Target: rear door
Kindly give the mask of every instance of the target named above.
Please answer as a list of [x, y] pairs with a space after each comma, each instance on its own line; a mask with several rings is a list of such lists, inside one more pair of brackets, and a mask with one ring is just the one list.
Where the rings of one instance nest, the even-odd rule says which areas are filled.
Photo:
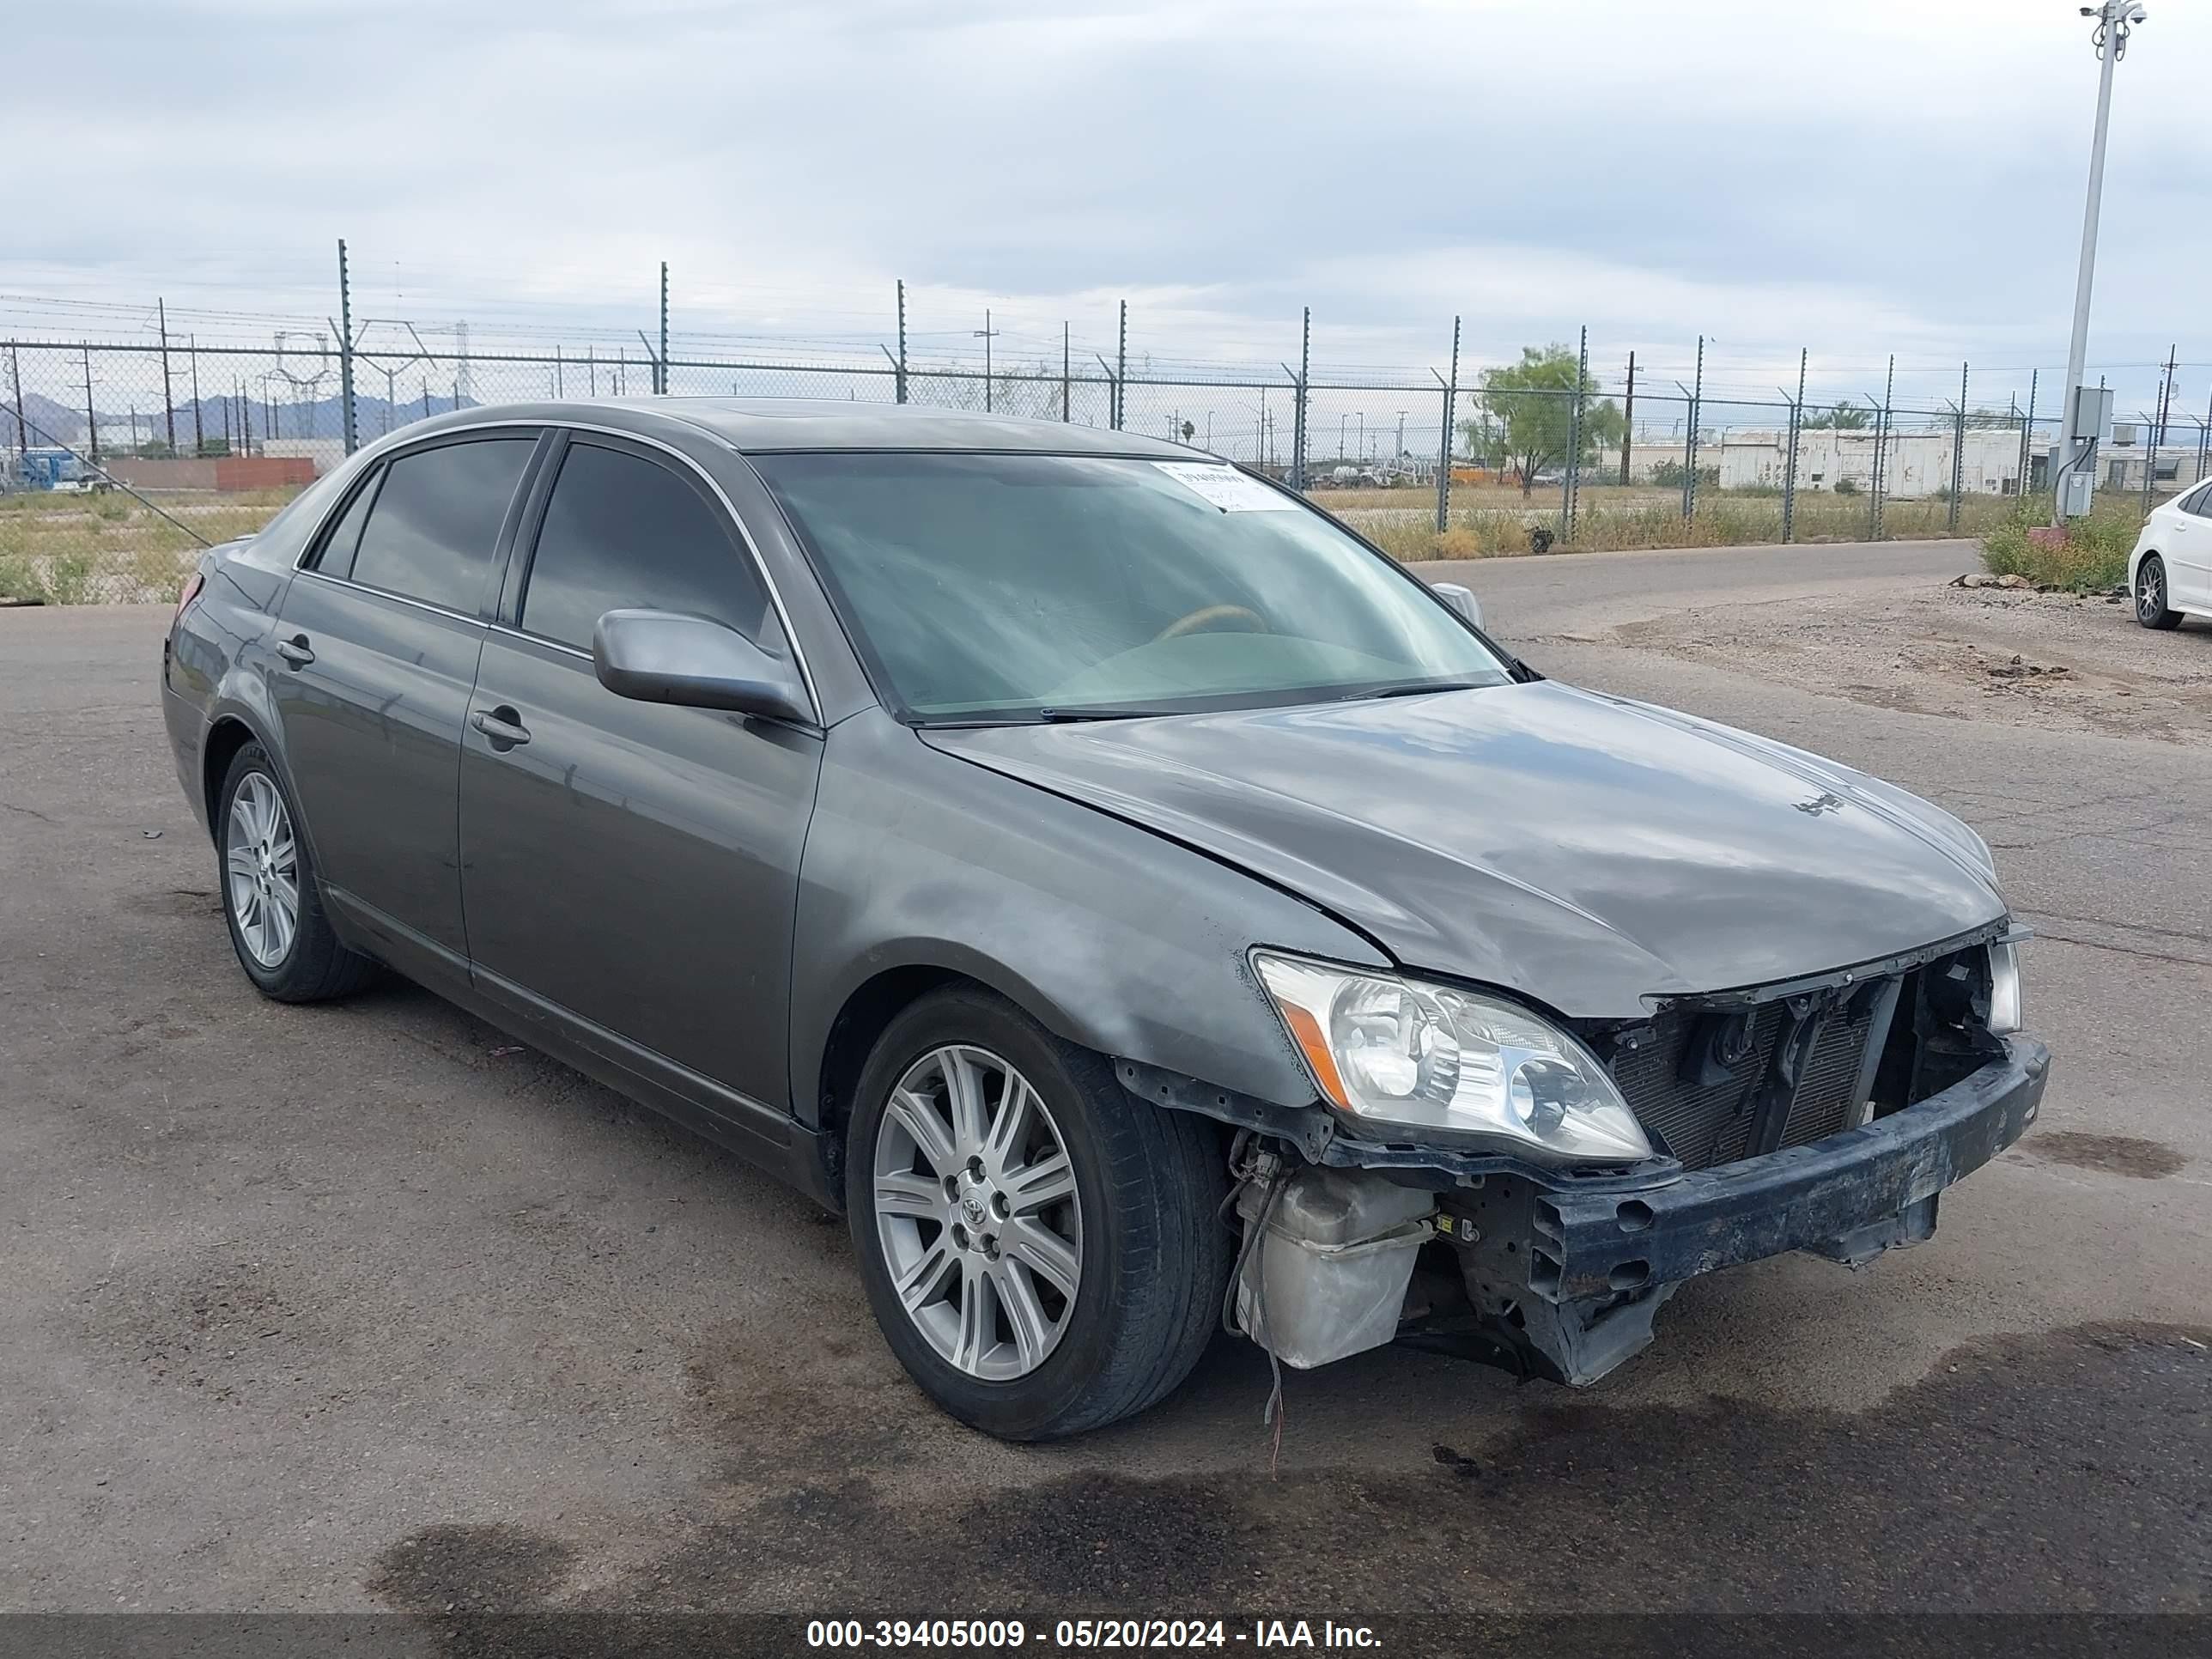
[[470, 945], [478, 988], [635, 1072], [738, 1121], [787, 1112], [787, 981], [800, 854], [823, 747], [819, 732], [728, 713], [624, 700], [599, 684], [590, 654], [593, 627], [605, 610], [641, 606], [707, 616], [788, 654], [763, 575], [729, 511], [683, 460], [613, 436], [574, 434], [554, 458], [528, 550], [519, 548], [501, 621], [487, 638], [463, 744], [460, 836]]
[[455, 818], [461, 731], [483, 640], [502, 538], [512, 533], [521, 486], [541, 434], [511, 431], [434, 442], [396, 454], [365, 477], [285, 595], [277, 627], [275, 700], [294, 787], [330, 900], [379, 952], [408, 972], [437, 978], [465, 971]]

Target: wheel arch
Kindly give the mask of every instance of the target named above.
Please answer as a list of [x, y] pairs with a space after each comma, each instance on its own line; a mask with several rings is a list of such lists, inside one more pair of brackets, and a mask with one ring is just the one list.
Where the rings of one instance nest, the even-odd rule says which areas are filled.
[[915, 941], [902, 950], [872, 952], [869, 974], [845, 993], [816, 1053], [794, 1056], [794, 1073], [813, 1085], [799, 1092], [802, 1120], [810, 1120], [832, 1145], [841, 1141], [854, 1106], [853, 1097], [869, 1056], [885, 1030], [904, 1010], [936, 990], [963, 986], [993, 993], [1064, 1040], [1103, 1054], [1093, 1034], [1033, 986], [981, 955], [952, 941]]

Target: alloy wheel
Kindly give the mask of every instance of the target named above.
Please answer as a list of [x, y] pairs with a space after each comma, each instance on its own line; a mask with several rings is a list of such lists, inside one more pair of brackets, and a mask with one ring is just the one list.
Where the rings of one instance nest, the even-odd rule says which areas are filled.
[[2156, 559], [2145, 559], [2138, 573], [2137, 608], [2139, 617], [2146, 619], [2157, 617], [2166, 611], [2161, 565]]
[[264, 773], [247, 772], [232, 797], [225, 859], [228, 903], [240, 935], [257, 963], [267, 969], [279, 966], [289, 952], [298, 932], [299, 906], [297, 848], [289, 814], [273, 781]]
[[894, 1086], [876, 1136], [871, 1180], [878, 1238], [896, 1294], [907, 1316], [942, 1358], [970, 1376], [1001, 1382], [1025, 1376], [1044, 1363], [1069, 1327], [1080, 1285], [1081, 1207], [1065, 1140], [1040, 1094], [1008, 1061], [979, 1047], [947, 1044], [917, 1059]]

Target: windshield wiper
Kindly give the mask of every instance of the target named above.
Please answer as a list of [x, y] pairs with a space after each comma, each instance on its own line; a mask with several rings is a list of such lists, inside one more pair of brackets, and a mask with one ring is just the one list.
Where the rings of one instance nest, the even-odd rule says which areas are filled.
[[1062, 723], [1156, 718], [1186, 711], [1171, 709], [1091, 706], [1067, 708], [1042, 707], [1036, 709], [1033, 719], [1043, 723]]
[[1346, 694], [1336, 701], [1374, 700], [1457, 690], [1490, 688], [1495, 682], [1462, 679], [1405, 683], [1364, 689]]

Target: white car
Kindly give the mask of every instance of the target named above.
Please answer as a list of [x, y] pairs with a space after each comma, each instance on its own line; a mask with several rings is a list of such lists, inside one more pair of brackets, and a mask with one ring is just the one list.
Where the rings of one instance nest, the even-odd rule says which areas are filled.
[[2154, 509], [2145, 524], [2130, 557], [2129, 581], [2137, 621], [2146, 628], [2169, 629], [2178, 626], [2185, 613], [2212, 621], [2212, 479], [2207, 479]]

